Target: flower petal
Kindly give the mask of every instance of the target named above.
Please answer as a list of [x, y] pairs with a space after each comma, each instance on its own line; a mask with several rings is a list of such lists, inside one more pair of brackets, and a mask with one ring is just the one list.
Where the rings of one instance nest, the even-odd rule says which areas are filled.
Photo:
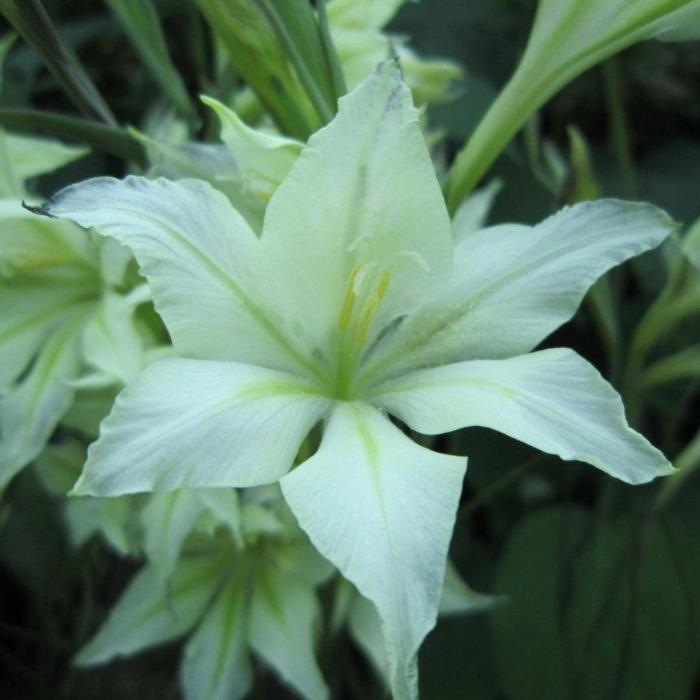
[[626, 424], [621, 397], [600, 375], [595, 368], [570, 349], [552, 349], [504, 360], [465, 362], [416, 372], [388, 382], [377, 390], [375, 400], [414, 429], [429, 434], [442, 433], [469, 426], [481, 426], [496, 430], [564, 459], [586, 462], [628, 483], [642, 483], [674, 471], [666, 458], [643, 437]]
[[108, 292], [103, 295], [101, 302], [85, 327], [82, 340], [82, 350], [85, 361], [93, 368], [124, 384], [131, 380], [138, 372], [144, 364], [144, 353], [143, 342], [133, 319], [134, 309], [126, 296]]
[[609, 269], [660, 244], [676, 228], [667, 215], [651, 205], [610, 200], [583, 203], [563, 210], [533, 228], [517, 225], [500, 226], [467, 235], [456, 248], [453, 279], [447, 288], [438, 292], [423, 309], [405, 322], [384, 350], [373, 359], [369, 366], [393, 371], [471, 359], [503, 358], [528, 352], [574, 314], [590, 286]]
[[90, 151], [83, 146], [69, 146], [55, 140], [25, 135], [4, 133], [3, 138], [5, 147], [15, 176], [22, 185], [30, 178], [53, 171], [87, 155]]
[[183, 660], [180, 670], [181, 681], [187, 700], [238, 700], [246, 696], [252, 683], [252, 670], [249, 657], [247, 633], [246, 592], [243, 578], [235, 575], [221, 593], [185, 647]]
[[319, 451], [312, 457], [281, 480], [283, 493], [299, 522], [321, 554], [331, 561], [376, 606], [383, 623], [385, 644], [391, 669], [391, 684], [395, 699], [400, 700], [416, 697], [416, 655], [422, 640], [434, 625], [440, 600], [447, 553], [466, 464], [465, 459], [437, 454], [415, 444], [379, 412], [365, 404], [340, 404], [332, 414]]
[[261, 573], [256, 580], [252, 597], [249, 630], [251, 646], [265, 661], [279, 672], [283, 679], [308, 700], [325, 700], [328, 696], [328, 691], [317, 664], [314, 653], [314, 629], [320, 619], [320, 608], [313, 589], [297, 578], [283, 575], [277, 570], [268, 570]]
[[126, 590], [111, 611], [107, 620], [88, 644], [81, 650], [76, 658], [76, 663], [83, 665], [99, 664], [119, 656], [131, 655], [151, 646], [176, 638], [188, 630], [196, 621], [210, 599], [221, 576], [221, 559], [194, 559], [181, 562], [175, 570], [171, 586], [167, 590], [159, 585], [158, 575], [154, 567], [146, 566], [132, 579]]
[[202, 101], [215, 111], [221, 123], [221, 139], [227, 147], [242, 177], [263, 197], [268, 199], [285, 177], [301, 152], [304, 143], [286, 137], [270, 134], [251, 128], [242, 121], [234, 111], [215, 99], [203, 96]]
[[[449, 270], [452, 251], [449, 218], [425, 142], [418, 125], [418, 112], [394, 62], [383, 63], [356, 89], [340, 100], [338, 116], [327, 126], [314, 134], [268, 205], [262, 239], [265, 261], [272, 267], [266, 276], [270, 296], [279, 306], [280, 315], [305, 330], [313, 346], [319, 347], [327, 341], [329, 330], [336, 328], [353, 270], [362, 265], [378, 279], [386, 272], [390, 281], [378, 313], [376, 327], [380, 328], [425, 295], [426, 285]], [[364, 279], [368, 288], [374, 282]]]
[[[171, 492], [161, 492], [153, 494], [141, 514], [144, 535], [143, 550], [150, 564], [155, 568], [160, 583], [164, 588], [179, 559], [183, 543], [194, 527], [202, 511], [202, 506], [197, 496], [197, 489], [184, 489]], [[84, 499], [71, 499], [79, 502]]]
[[194, 180], [171, 181], [160, 179], [153, 181], [137, 177], [128, 177], [122, 181], [111, 178], [97, 178], [64, 188], [44, 204], [42, 211], [47, 215], [72, 220], [85, 227], [95, 227], [100, 233], [111, 236], [131, 248], [152, 288], [155, 306], [165, 322], [179, 354], [195, 358], [252, 362], [281, 369], [293, 368], [299, 370], [301, 361], [293, 360], [294, 351], [280, 335], [271, 317], [256, 301], [253, 258], [258, 241], [245, 220], [236, 212], [223, 194], [202, 181]]
[[11, 281], [6, 284], [0, 283], [0, 294], [2, 298], [2, 313], [0, 317], [0, 393], [13, 383], [22, 373], [45, 343], [50, 335], [65, 324], [75, 312], [75, 308], [86, 298], [86, 290], [79, 286], [46, 284], [35, 281], [27, 283], [15, 283]]
[[20, 384], [0, 400], [0, 489], [5, 487], [12, 477], [39, 454], [73, 400], [74, 391], [65, 381], [76, 376], [80, 368], [78, 345], [79, 334], [85, 319], [85, 310], [74, 310], [72, 317], [50, 337], [36, 359], [30, 371]]
[[89, 449], [87, 462], [75, 493], [105, 496], [147, 491], [164, 491], [187, 487], [251, 486], [275, 481], [289, 469], [303, 439], [328, 408], [331, 402], [315, 393], [315, 387], [298, 377], [260, 368], [235, 363], [166, 358], [147, 367], [119, 396], [109, 417], [102, 423], [100, 437]]

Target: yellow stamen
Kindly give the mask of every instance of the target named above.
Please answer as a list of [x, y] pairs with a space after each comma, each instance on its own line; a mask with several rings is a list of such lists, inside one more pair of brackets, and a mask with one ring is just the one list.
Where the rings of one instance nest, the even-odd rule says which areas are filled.
[[390, 281], [390, 273], [386, 270], [383, 274], [377, 287], [368, 298], [361, 312], [357, 325], [357, 335], [361, 345], [365, 344], [367, 340], [371, 323], [388, 289]]
[[346, 287], [346, 291], [339, 319], [339, 326], [342, 331], [347, 330], [348, 329], [354, 305], [357, 295], [354, 288], [355, 286], [355, 279], [360, 271], [362, 265], [357, 263], [350, 274]]

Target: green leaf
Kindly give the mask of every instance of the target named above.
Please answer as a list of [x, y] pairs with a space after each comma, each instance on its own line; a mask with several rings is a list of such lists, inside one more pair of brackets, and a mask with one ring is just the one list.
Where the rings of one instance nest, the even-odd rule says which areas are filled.
[[321, 554], [332, 562], [376, 607], [382, 621], [385, 647], [390, 667], [390, 683], [396, 700], [415, 699], [417, 691], [416, 655], [423, 639], [436, 623], [449, 542], [467, 460], [429, 451], [410, 440], [384, 416], [368, 405], [357, 403], [340, 403], [331, 416], [319, 451], [281, 480], [283, 494], [302, 527]]
[[151, 0], [105, 0], [108, 4], [122, 25], [132, 43], [148, 68], [163, 90], [180, 112], [188, 118], [196, 115], [195, 108], [189, 97], [182, 79], [170, 59], [164, 35], [157, 12]]
[[92, 148], [141, 165], [146, 164], [146, 157], [141, 145], [124, 130], [97, 122], [45, 111], [0, 108], [0, 124], [8, 127], [40, 133], [83, 143]]
[[587, 700], [613, 696], [622, 700], [651, 700], [659, 697], [681, 700], [690, 696], [696, 663], [687, 590], [670, 539], [663, 530], [631, 522], [602, 520], [595, 529], [588, 514], [572, 507], [562, 506], [529, 515], [516, 526], [508, 541], [495, 577], [495, 589], [508, 596], [509, 602], [491, 615], [493, 637], [504, 693], [513, 698], [552, 700], [574, 696]]
[[488, 427], [566, 460], [574, 460], [586, 462], [621, 480], [634, 484], [644, 483], [656, 477], [672, 473], [673, 469], [666, 458], [642, 436], [627, 426], [621, 397], [600, 375], [595, 368], [569, 349], [550, 349], [503, 360], [477, 360], [417, 371], [389, 381], [377, 388], [374, 400], [419, 432], [430, 434], [445, 433], [468, 426]]
[[17, 38], [17, 35], [13, 33], [7, 33], [0, 41], [0, 93], [1, 93], [5, 83], [4, 76], [5, 61], [9, 52]]
[[194, 558], [180, 563], [175, 570], [170, 587], [166, 590], [160, 585], [157, 570], [154, 566], [146, 566], [134, 577], [98, 632], [78, 654], [75, 660], [78, 665], [91, 665], [103, 663], [116, 657], [131, 655], [147, 648], [178, 637], [191, 628], [203, 612], [223, 574], [222, 561], [218, 559]]
[[38, 51], [51, 71], [78, 108], [88, 117], [96, 119], [115, 128], [117, 123], [108, 106], [77, 59], [65, 45], [39, 0], [0, 0], [0, 10], [13, 25], [19, 34]]

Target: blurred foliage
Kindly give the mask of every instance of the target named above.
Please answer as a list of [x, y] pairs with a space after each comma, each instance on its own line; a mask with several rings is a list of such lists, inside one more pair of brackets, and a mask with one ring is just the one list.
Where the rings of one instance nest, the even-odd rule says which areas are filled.
[[[659, 501], [660, 484], [630, 488], [588, 468], [566, 465], [489, 431], [469, 428], [440, 448], [470, 457], [462, 514], [454, 536], [453, 561], [476, 589], [505, 594], [509, 601], [493, 614], [441, 621], [421, 652], [421, 693], [425, 700], [603, 698], [682, 700], [700, 695], [700, 479], [693, 474], [671, 501]], [[131, 562], [117, 558], [94, 537], [79, 551], [64, 538], [56, 498], [45, 494], [28, 471], [15, 480], [0, 505], [0, 686], [4, 700], [67, 699], [179, 698], [176, 643], [93, 670], [75, 670], [69, 660], [96, 629], [136, 568]], [[696, 45], [647, 42], [616, 58], [615, 69], [593, 68], [562, 91], [539, 113], [534, 139], [566, 158], [570, 148], [569, 129], [574, 126], [586, 145], [600, 195], [647, 199], [688, 225], [700, 216], [700, 54]], [[431, 125], [445, 134], [437, 153], [448, 164], [510, 75], [526, 43], [535, 3], [528, 0], [425, 0], [404, 6], [390, 29], [409, 36], [420, 55], [453, 58], [466, 69], [458, 99], [430, 108]], [[65, 0], [44, 0], [65, 44], [76, 54], [120, 123], [144, 130], [156, 111], [169, 108], [167, 95], [144, 115], [157, 87], [173, 77], [145, 69], [139, 53], [105, 4]], [[647, 395], [631, 396], [641, 377], [625, 378], [602, 345], [593, 301], [546, 344], [574, 347], [626, 393], [636, 425], [671, 458], [681, 454], [698, 428], [698, 374], [665, 384]], [[196, 97], [201, 92], [216, 95], [221, 84], [208, 30], [193, 3], [164, 0], [153, 2], [162, 20], [169, 51], [191, 101], [171, 81], [170, 96], [190, 115], [199, 138], [209, 138], [216, 129]], [[547, 188], [534, 174], [524, 138], [518, 137], [488, 175], [502, 181], [491, 221], [536, 222], [567, 202], [571, 187]], [[666, 282], [670, 260], [686, 266], [672, 243], [607, 278], [618, 310], [620, 354], [624, 357], [639, 323]], [[0, 96], [0, 123], [3, 110], [40, 109], [80, 116], [33, 48], [16, 41], [9, 54]], [[341, 663], [321, 654], [324, 671], [345, 698], [383, 696], [365, 662], [344, 636], [337, 641]], [[35, 190], [47, 195], [61, 184], [102, 173], [123, 174], [125, 165], [107, 147], [37, 181]], [[691, 313], [650, 342], [647, 356], [653, 361], [700, 341], [697, 318]], [[260, 679], [254, 698], [291, 698], [273, 677], [256, 669]]]

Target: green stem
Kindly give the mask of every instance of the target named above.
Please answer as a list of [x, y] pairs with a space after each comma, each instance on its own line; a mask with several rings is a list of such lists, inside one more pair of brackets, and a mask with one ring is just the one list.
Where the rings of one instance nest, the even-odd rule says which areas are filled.
[[514, 74], [482, 120], [457, 157], [448, 176], [446, 196], [449, 210], [453, 213], [478, 183], [482, 177], [533, 113], [544, 104], [562, 88], [585, 71], [638, 41], [649, 38], [648, 31], [655, 21], [684, 4], [689, 0], [671, 0], [659, 6], [639, 3], [639, 11], [619, 24], [615, 15], [597, 17], [595, 13], [587, 14], [591, 6], [586, 2], [561, 2], [563, 9], [556, 17], [556, 24], [551, 21], [555, 15], [548, 11], [561, 0], [540, 4], [525, 53]]
[[661, 292], [649, 308], [635, 329], [627, 356], [623, 386], [623, 391], [626, 401], [630, 423], [634, 425], [641, 416], [641, 379], [648, 353], [664, 334], [684, 318], [697, 312], [700, 307], [700, 292], [692, 287], [685, 289], [683, 279], [684, 266], [681, 262], [671, 262], [666, 283]]
[[610, 139], [616, 156], [622, 171], [626, 196], [633, 197], [637, 188], [635, 168], [629, 128], [624, 103], [622, 80], [621, 72], [617, 61], [614, 57], [603, 63], [602, 68], [604, 83], [604, 89], [608, 112]]
[[502, 152], [543, 100], [536, 98], [542, 87], [538, 83], [524, 84], [520, 77], [522, 73], [519, 69], [500, 94], [467, 142], [466, 146], [460, 153], [454, 163], [447, 182], [447, 203], [451, 213], [455, 212], [459, 205], [475, 187], [489, 168]]

